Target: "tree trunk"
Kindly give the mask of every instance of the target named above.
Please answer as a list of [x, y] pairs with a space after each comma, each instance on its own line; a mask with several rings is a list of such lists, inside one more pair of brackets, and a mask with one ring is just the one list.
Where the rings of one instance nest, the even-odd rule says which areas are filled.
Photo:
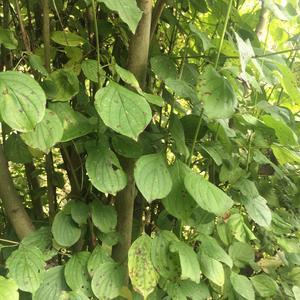
[[[120, 238], [119, 243], [113, 247], [113, 258], [117, 261], [123, 263], [127, 263], [127, 259], [128, 251], [131, 245], [133, 216], [134, 201], [136, 194], [136, 192], [133, 171], [134, 171], [134, 165], [135, 161], [131, 159], [124, 159], [123, 166], [128, 178], [128, 183], [124, 190], [118, 193], [116, 197], [116, 207], [118, 215], [118, 222], [117, 227]], [[148, 58], [150, 39], [150, 34], [152, 14], [152, 0], [139, 0], [138, 3], [140, 9], [144, 12], [141, 20], [135, 33], [131, 39], [129, 47], [128, 62], [128, 70], [134, 74], [139, 82], [142, 89], [145, 87], [146, 76], [148, 63]], [[126, 280], [128, 282], [128, 276]]]
[[8, 168], [8, 164], [4, 154], [2, 145], [0, 145], [0, 196], [6, 213], [17, 235], [20, 240], [22, 239], [30, 233], [34, 231], [34, 227], [32, 223], [30, 218], [27, 213], [16, 190]]

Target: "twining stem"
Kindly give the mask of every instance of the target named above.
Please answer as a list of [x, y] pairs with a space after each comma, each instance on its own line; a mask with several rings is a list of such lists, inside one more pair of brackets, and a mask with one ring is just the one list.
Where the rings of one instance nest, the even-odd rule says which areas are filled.
[[94, 21], [94, 27], [96, 43], [97, 59], [97, 68], [98, 84], [98, 88], [102, 87], [101, 86], [101, 73], [100, 56], [100, 48], [99, 33], [97, 19], [97, 7], [95, 3], [95, 0], [92, 0], [93, 17]]

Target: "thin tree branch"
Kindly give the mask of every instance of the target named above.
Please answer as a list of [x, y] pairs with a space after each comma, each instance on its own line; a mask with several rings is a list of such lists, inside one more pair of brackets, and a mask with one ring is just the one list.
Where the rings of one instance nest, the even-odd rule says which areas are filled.
[[152, 19], [150, 35], [150, 41], [152, 40], [155, 32], [161, 15], [163, 11], [166, 4], [166, 0], [158, 0], [153, 10]]

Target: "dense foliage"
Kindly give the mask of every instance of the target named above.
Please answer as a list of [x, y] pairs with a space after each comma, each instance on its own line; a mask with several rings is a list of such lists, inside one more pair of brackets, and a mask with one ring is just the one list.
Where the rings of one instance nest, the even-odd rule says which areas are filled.
[[0, 147], [1, 251], [0, 300], [30, 299], [39, 300], [132, 299], [204, 299], [300, 299], [300, 170], [300, 117], [299, 2], [295, 0], [281, 1], [275, 0], [91, 0], [4, 0], [0, 11], [0, 114], [2, 138]]

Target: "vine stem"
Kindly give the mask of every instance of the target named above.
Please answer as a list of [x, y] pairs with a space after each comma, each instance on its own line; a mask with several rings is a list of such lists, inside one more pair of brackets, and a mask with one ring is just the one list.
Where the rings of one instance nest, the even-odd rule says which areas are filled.
[[230, 16], [232, 8], [233, 0], [230, 0], [226, 16], [224, 25], [223, 30], [221, 37], [221, 38], [218, 49], [217, 58], [215, 62], [215, 68], [217, 68], [219, 61], [220, 55], [224, 40], [226, 31], [227, 29], [228, 23]]
[[[223, 29], [220, 42], [219, 44], [217, 56], [214, 67], [217, 68], [218, 66], [220, 55], [224, 40], [228, 24], [229, 21], [232, 8], [233, 0], [230, 0], [227, 12]], [[198, 135], [200, 130], [203, 117], [204, 110], [202, 107], [200, 114], [200, 116], [195, 133], [192, 146], [191, 151], [188, 162], [188, 165], [191, 166], [192, 157], [194, 153], [196, 143]]]
[[100, 74], [101, 70], [100, 61], [100, 47], [99, 34], [97, 20], [97, 12], [96, 7], [95, 0], [92, 0], [93, 15], [94, 23], [94, 27], [96, 42], [97, 60], [97, 66], [98, 84], [98, 88], [102, 87], [101, 86]]

